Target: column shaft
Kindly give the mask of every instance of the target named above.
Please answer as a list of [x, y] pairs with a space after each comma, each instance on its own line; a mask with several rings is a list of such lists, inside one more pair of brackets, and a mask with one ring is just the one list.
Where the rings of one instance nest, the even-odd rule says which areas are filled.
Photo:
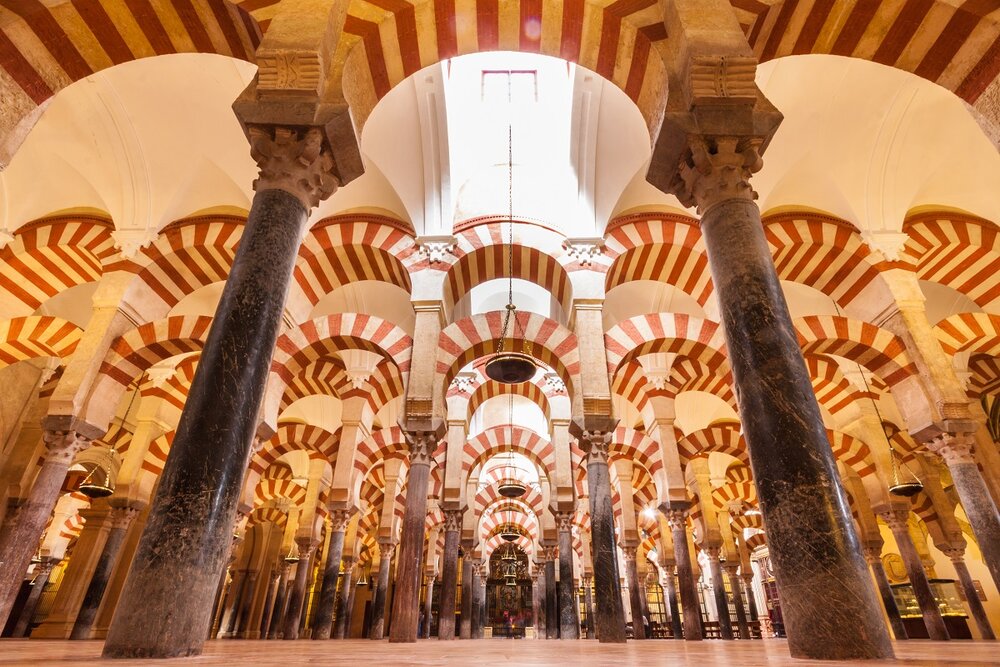
[[150, 513], [104, 647], [104, 656], [122, 658], [165, 658], [200, 654], [211, 621], [213, 592], [228, 557], [232, 526], [293, 268], [308, 214], [299, 198], [283, 190], [266, 189], [257, 192], [174, 438]]
[[11, 636], [17, 638], [26, 636], [29, 629], [45, 586], [56, 562], [52, 559], [45, 559], [36, 566], [35, 574], [30, 591], [16, 625], [13, 629]]
[[612, 494], [605, 442], [596, 442], [600, 436], [589, 438], [590, 443], [581, 443], [589, 446], [587, 462], [587, 477], [591, 515], [592, 555], [595, 585], [596, 608], [596, 624], [598, 640], [603, 643], [623, 643], [627, 640], [618, 566], [617, 550], [613, 515]]
[[550, 548], [545, 565], [545, 597], [546, 619], [546, 639], [558, 639], [560, 626], [559, 619], [557, 593], [556, 564], [554, 556]]
[[541, 639], [546, 637], [546, 616], [547, 610], [545, 600], [545, 572], [544, 561], [535, 563], [535, 572], [533, 575], [533, 613], [537, 639]]
[[596, 639], [593, 599], [592, 588], [592, 577], [586, 576], [584, 579], [584, 594], [587, 613], [587, 639]]
[[350, 603], [353, 592], [353, 568], [354, 564], [353, 559], [345, 559], [344, 568], [344, 572], [337, 601], [336, 618], [334, 626], [333, 635], [334, 639], [344, 639], [348, 632], [348, 618], [351, 610]]
[[431, 632], [433, 613], [433, 592], [435, 579], [431, 576], [428, 576], [425, 588], [424, 608], [423, 617], [424, 619], [421, 636], [424, 638], [430, 638]]
[[708, 552], [713, 592], [719, 619], [721, 638], [729, 641], [734, 638], [723, 576], [721, 564], [719, 557], [719, 549], [710, 547], [706, 551]]
[[455, 625], [459, 541], [460, 535], [459, 531], [461, 516], [460, 512], [454, 512], [458, 515], [449, 520], [446, 515], [446, 527], [441, 578], [438, 638], [442, 640], [452, 640], [456, 638]]
[[626, 574], [629, 592], [629, 599], [632, 617], [633, 637], [638, 640], [646, 638], [645, 628], [640, 589], [636, 563], [636, 547], [622, 547], [625, 555]]
[[380, 559], [377, 582], [372, 608], [372, 615], [370, 635], [371, 640], [380, 640], [384, 638], [385, 611], [392, 555], [396, 546], [390, 542], [379, 542]]
[[485, 581], [482, 575], [479, 567], [474, 567], [473, 582], [474, 587], [473, 591], [472, 612], [471, 623], [472, 621], [471, 637], [475, 639], [479, 639], [483, 638], [483, 629], [485, 618]]
[[[578, 639], [580, 625], [579, 621], [574, 582], [572, 533], [569, 525], [561, 525], [558, 534], [558, 550], [560, 581], [558, 596], [558, 602], [560, 629], [560, 639]], [[570, 513], [567, 523], [571, 521], [572, 515]]]
[[312, 559], [316, 544], [310, 543], [300, 543], [298, 550], [299, 561], [296, 565], [296, 571], [294, 580], [288, 594], [288, 601], [283, 621], [283, 640], [294, 640], [298, 638], [301, 619], [312, 563]]
[[70, 639], [85, 639], [89, 638], [109, 581], [113, 572], [126, 537], [128, 528], [138, 510], [129, 508], [114, 508], [112, 512], [112, 525], [97, 565], [88, 585], [83, 601], [71, 632]]
[[332, 528], [327, 553], [327, 557], [312, 638], [318, 640], [331, 638], [336, 600], [336, 596], [344, 544], [346, 525], [346, 521], [342, 527], [340, 523]]
[[264, 606], [261, 616], [261, 620], [259, 628], [259, 639], [268, 639], [268, 631], [276, 603], [276, 595], [280, 575], [275, 571], [270, 578]]
[[737, 567], [728, 567], [726, 570], [733, 596], [740, 638], [744, 640], [750, 639], [750, 634], [746, 610], [743, 601], [740, 579], [737, 573]]
[[670, 616], [672, 635], [674, 639], [683, 639], [683, 632], [678, 605], [677, 589], [673, 565], [666, 568], [664, 593], [666, 593], [666, 601]]
[[931, 640], [942, 641], [950, 639], [936, 600], [931, 589], [921, 560], [910, 535], [906, 521], [907, 510], [896, 513], [884, 513], [883, 516], [891, 528], [916, 598], [920, 606], [924, 622]]
[[[892, 656], [892, 649], [861, 554], [861, 550], [823, 422], [761, 224], [760, 213], [744, 180], [741, 189], [725, 179], [749, 178], [749, 169], [728, 165], [729, 159], [741, 160], [734, 141], [731, 146], [719, 139], [716, 153], [700, 154], [693, 159], [720, 188], [701, 190], [701, 226], [724, 327], [739, 408], [778, 582], [791, 655], [798, 658], [835, 659], [886, 658]], [[816, 585], [819, 580], [841, 582], [835, 587]]]
[[895, 640], [904, 640], [908, 638], [897, 604], [880, 556], [880, 549], [866, 550], [866, 558], [869, 563], [887, 615]]
[[269, 621], [267, 631], [265, 635], [267, 639], [277, 639], [281, 630], [286, 609], [287, 603], [287, 587], [288, 574], [290, 567], [288, 563], [282, 561], [280, 575], [277, 590], [275, 594], [275, 600], [273, 612]]
[[960, 558], [952, 557], [952, 562], [962, 586], [971, 613], [984, 640], [995, 640], [996, 638], [988, 616], [977, 591], [965, 562]]
[[666, 515], [671, 528], [674, 548], [681, 605], [683, 612], [683, 639], [688, 640], [701, 640], [703, 637], [701, 625], [701, 613], [688, 544], [685, 512], [681, 510], [667, 510]]
[[390, 642], [416, 642], [419, 617], [419, 602], [421, 579], [421, 564], [424, 545], [424, 525], [426, 514], [430, 459], [434, 441], [431, 433], [408, 434], [411, 450], [406, 495], [406, 504], [396, 569], [396, 587], [394, 592], [390, 636]]
[[470, 639], [472, 635], [472, 622], [475, 606], [475, 588], [477, 580], [474, 574], [473, 560], [471, 556], [471, 547], [466, 549], [463, 559], [462, 574], [461, 614], [460, 635], [461, 639]]

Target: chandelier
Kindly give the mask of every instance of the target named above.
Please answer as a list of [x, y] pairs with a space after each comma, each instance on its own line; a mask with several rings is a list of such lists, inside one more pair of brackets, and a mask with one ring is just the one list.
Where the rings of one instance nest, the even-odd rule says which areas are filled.
[[92, 499], [104, 498], [110, 496], [114, 493], [116, 486], [115, 476], [113, 472], [114, 456], [113, 452], [110, 448], [105, 450], [100, 459], [94, 466], [80, 484], [78, 490], [84, 495]]
[[514, 394], [510, 392], [508, 406], [508, 423], [509, 429], [508, 436], [508, 450], [505, 464], [502, 470], [503, 475], [498, 486], [498, 491], [500, 495], [506, 498], [517, 498], [525, 494], [527, 488], [525, 484], [518, 479], [516, 474], [517, 469], [514, 463], [513, 441], [514, 435], [514, 430], [513, 423], [514, 419], [513, 412], [513, 404]]
[[[486, 364], [485, 373], [491, 379], [504, 384], [519, 384], [529, 380], [535, 375], [536, 365], [531, 355], [531, 344], [526, 341], [522, 325], [518, 320], [513, 295], [513, 177], [512, 118], [508, 126], [508, 238], [505, 248], [508, 283], [508, 302], [506, 306], [501, 332], [493, 357]], [[522, 341], [521, 350], [515, 350], [511, 323], [512, 319]], [[511, 82], [508, 74], [508, 104], [511, 108]], [[509, 334], [511, 335], [510, 344], [507, 344]]]

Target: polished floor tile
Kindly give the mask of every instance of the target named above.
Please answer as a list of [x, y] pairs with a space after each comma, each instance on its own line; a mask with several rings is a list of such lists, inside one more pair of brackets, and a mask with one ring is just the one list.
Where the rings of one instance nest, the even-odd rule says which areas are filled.
[[[786, 643], [781, 640], [742, 642], [707, 641], [689, 644], [667, 640], [631, 641], [623, 646], [605, 646], [593, 641], [484, 640], [441, 642], [432, 639], [404, 645], [360, 640], [340, 641], [255, 641], [221, 640], [207, 642], [203, 656], [169, 661], [101, 661], [101, 641], [52, 641], [0, 640], [0, 665], [34, 667], [106, 664], [111, 665], [155, 664], [164, 665], [220, 665], [233, 666], [311, 664], [315, 665], [369, 663], [382, 667], [447, 665], [492, 667], [497, 664], [531, 667], [546, 665], [572, 665], [576, 667], [668, 665], [672, 667], [699, 667], [707, 665], [731, 665], [735, 667], [794, 666], [845, 664], [870, 665], [874, 663], [837, 663], [796, 660], [789, 657]], [[897, 659], [883, 664], [911, 667], [1000, 665], [1000, 645], [994, 642], [951, 642], [910, 641], [895, 644]]]

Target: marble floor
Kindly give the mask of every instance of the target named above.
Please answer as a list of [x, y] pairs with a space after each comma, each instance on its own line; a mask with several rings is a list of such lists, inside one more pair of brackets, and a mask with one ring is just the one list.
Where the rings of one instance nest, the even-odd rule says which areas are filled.
[[[647, 666], [660, 665], [701, 667], [707, 665], [731, 665], [739, 667], [874, 664], [818, 662], [790, 659], [784, 640], [741, 642], [707, 641], [689, 644], [667, 640], [631, 641], [625, 646], [603, 646], [594, 641], [544, 641], [490, 639], [442, 643], [435, 640], [424, 640], [410, 646], [360, 640], [340, 641], [208, 641], [203, 656], [169, 661], [106, 661], [108, 665], [154, 664], [183, 666], [190, 665], [288, 665], [310, 663], [318, 665], [377, 662], [378, 667], [400, 666], [479, 665], [486, 667], [497, 664], [531, 666], [549, 665], [600, 666]], [[941, 666], [972, 667], [982, 665], [1000, 665], [1000, 645], [994, 642], [950, 642], [910, 641], [895, 644], [897, 660], [878, 664], [913, 666]], [[76, 641], [0, 640], [0, 665], [27, 667], [89, 665], [99, 662], [102, 643], [98, 641]]]

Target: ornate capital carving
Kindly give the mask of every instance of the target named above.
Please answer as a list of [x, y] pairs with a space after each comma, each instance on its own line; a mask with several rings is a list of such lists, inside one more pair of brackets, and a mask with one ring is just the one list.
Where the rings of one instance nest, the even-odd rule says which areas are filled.
[[637, 555], [637, 547], [630, 545], [626, 545], [622, 544], [624, 545], [620, 545], [624, 560], [628, 563], [634, 563], [636, 559]]
[[331, 509], [328, 514], [331, 524], [331, 530], [335, 532], [341, 532], [345, 531], [349, 523], [355, 512], [355, 508], [349, 508], [347, 509]]
[[685, 531], [687, 526], [687, 511], [682, 509], [667, 509], [663, 512], [672, 531]]
[[453, 255], [457, 244], [457, 239], [453, 236], [448, 235], [446, 236], [421, 236], [416, 239], [416, 244], [421, 255], [426, 258], [429, 264], [435, 264], [443, 262], [450, 262], [448, 255]]
[[928, 450], [940, 456], [948, 466], [962, 464], [976, 464], [973, 455], [973, 439], [970, 435], [944, 433], [934, 438], [926, 444]]
[[249, 131], [252, 157], [259, 167], [259, 175], [253, 184], [253, 189], [258, 192], [269, 189], [279, 189], [295, 196], [308, 211], [333, 194], [339, 185], [335, 172], [335, 163], [328, 147], [324, 145], [323, 132], [318, 128], [298, 129], [276, 126], [250, 126]]
[[111, 529], [127, 529], [139, 512], [138, 508], [126, 506], [121, 507], [113, 507], [110, 514]]
[[900, 510], [890, 510], [879, 512], [878, 516], [884, 520], [885, 522], [894, 533], [907, 530], [907, 525], [909, 517], [909, 510], [902, 509]]
[[547, 373], [544, 377], [546, 389], [554, 393], [560, 394], [566, 392], [566, 387], [565, 383], [557, 373]]
[[459, 373], [452, 381], [450, 387], [452, 389], [459, 393], [469, 393], [475, 384], [477, 377], [474, 373]]
[[722, 550], [721, 546], [715, 545], [708, 546], [704, 546], [703, 549], [709, 558], [713, 560], [720, 560], [722, 554]]
[[554, 513], [558, 532], [569, 532], [572, 530], [575, 513], [574, 511], [562, 511]]
[[880, 562], [881, 558], [882, 545], [865, 545], [863, 548], [863, 552], [866, 562], [873, 564]]
[[354, 568], [356, 564], [354, 557], [346, 557], [342, 559], [342, 569], [345, 575], [350, 575]]
[[588, 456], [587, 464], [593, 461], [600, 461], [606, 464], [608, 460], [608, 449], [612, 435], [610, 432], [596, 431], [583, 431], [579, 438], [581, 448]]
[[690, 137], [689, 150], [681, 160], [678, 171], [670, 185], [671, 192], [686, 206], [696, 206], [700, 215], [719, 202], [734, 199], [754, 201], [757, 196], [750, 184], [750, 176], [761, 169], [763, 163], [759, 152], [761, 139], [722, 136], [718, 137]]
[[119, 250], [120, 254], [127, 259], [135, 259], [141, 250], [149, 246], [157, 240], [158, 236], [155, 230], [140, 228], [127, 228], [113, 231], [112, 234], [115, 249]]
[[390, 540], [380, 540], [378, 543], [380, 558], [385, 559], [391, 559], [396, 547], [396, 543]]
[[708, 103], [718, 104], [724, 102], [745, 104], [754, 102], [757, 97], [757, 89], [755, 83], [755, 76], [757, 61], [756, 57], [747, 57], [720, 55], [700, 55], [692, 57], [688, 65], [689, 96], [691, 104]]
[[414, 431], [416, 432], [405, 432], [405, 436], [409, 447], [409, 457], [410, 465], [430, 465], [433, 453], [437, 445], [437, 434], [433, 432]]
[[965, 545], [960, 545], [950, 544], [940, 548], [941, 551], [954, 563], [960, 562], [964, 560], [964, 556], [966, 549]]
[[62, 431], [44, 430], [43, 437], [47, 451], [45, 461], [55, 461], [70, 465], [78, 453], [87, 448], [90, 444], [91, 440], [75, 431]]
[[595, 258], [599, 257], [602, 253], [604, 245], [604, 239], [600, 237], [595, 238], [569, 238], [565, 239], [562, 245], [567, 254], [574, 260], [582, 266], [590, 266]]
[[296, 537], [295, 540], [296, 543], [298, 556], [301, 561], [309, 558], [318, 545], [318, 541], [317, 541], [311, 537]]
[[445, 532], [457, 532], [461, 530], [464, 511], [462, 510], [443, 510], [444, 520], [444, 528]]

